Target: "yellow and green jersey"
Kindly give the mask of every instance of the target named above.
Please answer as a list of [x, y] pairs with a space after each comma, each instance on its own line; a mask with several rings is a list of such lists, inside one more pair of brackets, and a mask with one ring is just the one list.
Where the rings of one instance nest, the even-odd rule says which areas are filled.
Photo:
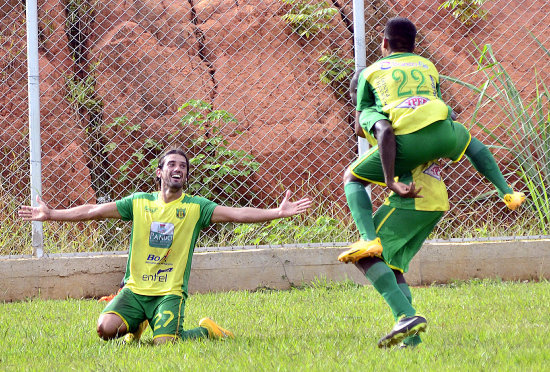
[[392, 192], [385, 201], [384, 204], [397, 209], [405, 209], [423, 211], [445, 211], [449, 210], [449, 203], [447, 189], [445, 184], [441, 176], [441, 170], [438, 161], [433, 161], [417, 167], [412, 171], [399, 177], [399, 181], [408, 184], [415, 182], [416, 188], [422, 187], [420, 194], [424, 198], [403, 198]]
[[377, 121], [385, 119], [391, 122], [396, 136], [414, 132], [434, 122], [446, 119], [449, 114], [449, 108], [441, 98], [439, 83], [439, 74], [432, 62], [427, 59], [412, 53], [394, 53], [389, 56], [379, 60], [362, 71], [359, 77], [357, 92], [357, 111], [361, 111], [360, 124], [367, 132], [372, 133], [372, 128]]
[[117, 208], [123, 220], [132, 220], [132, 230], [125, 277], [125, 286], [140, 295], [160, 296], [172, 294], [187, 297], [187, 291], [193, 252], [201, 229], [210, 225], [211, 217], [217, 204], [201, 197], [184, 194], [176, 200], [166, 204], [159, 196], [159, 192], [153, 193], [135, 193], [116, 202]]

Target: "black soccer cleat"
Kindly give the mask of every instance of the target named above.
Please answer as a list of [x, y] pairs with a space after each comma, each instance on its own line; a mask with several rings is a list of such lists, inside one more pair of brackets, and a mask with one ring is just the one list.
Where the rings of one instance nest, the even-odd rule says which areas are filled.
[[378, 341], [378, 347], [383, 348], [390, 347], [398, 344], [407, 337], [414, 335], [420, 332], [424, 332], [427, 327], [427, 321], [424, 317], [419, 315], [417, 315], [410, 317], [402, 316], [395, 325], [390, 333], [389, 333]]

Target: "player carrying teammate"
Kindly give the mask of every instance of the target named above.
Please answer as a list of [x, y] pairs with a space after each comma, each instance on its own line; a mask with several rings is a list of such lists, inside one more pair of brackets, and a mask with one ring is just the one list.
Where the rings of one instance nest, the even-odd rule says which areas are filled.
[[408, 270], [410, 262], [420, 249], [427, 238], [449, 207], [448, 196], [445, 184], [442, 179], [438, 162], [429, 162], [418, 167], [400, 177], [399, 182], [413, 182], [422, 188], [425, 197], [421, 199], [415, 198], [404, 198], [392, 193], [374, 214], [373, 220], [377, 235], [384, 248], [380, 257], [364, 257], [355, 261], [355, 265], [371, 283], [384, 299], [389, 306], [396, 322], [392, 330], [378, 341], [378, 346], [382, 348], [397, 345], [401, 343], [401, 347], [415, 347], [422, 341], [418, 333], [426, 330], [427, 324], [426, 318], [418, 314], [412, 304], [412, 295], [404, 276]]
[[136, 193], [115, 202], [97, 205], [84, 205], [62, 210], [49, 209], [39, 198], [39, 207], [22, 206], [18, 215], [25, 220], [48, 221], [78, 221], [114, 218], [132, 221], [132, 231], [125, 277], [125, 286], [106, 307], [98, 319], [97, 334], [104, 340], [114, 339], [134, 332], [137, 339], [149, 321], [153, 330], [153, 339], [155, 344], [184, 339], [207, 337], [218, 339], [234, 336], [231, 332], [220, 327], [209, 318], [203, 318], [199, 323], [199, 327], [187, 331], [183, 330], [184, 311], [193, 252], [201, 229], [208, 227], [212, 223], [230, 222], [243, 223], [253, 223], [288, 217], [305, 212], [312, 203], [307, 197], [291, 203], [289, 190], [278, 208], [270, 209], [225, 207], [201, 197], [189, 195], [183, 192], [189, 173], [189, 162], [184, 150], [173, 149], [166, 152], [159, 161], [156, 176], [160, 184], [160, 191], [152, 193]]
[[451, 119], [452, 111], [441, 98], [438, 70], [429, 60], [413, 53], [415, 45], [416, 29], [413, 23], [405, 18], [398, 17], [388, 20], [381, 46], [383, 58], [360, 72], [357, 85], [356, 122], [356, 133], [377, 144], [351, 164], [344, 174], [344, 188], [347, 201], [361, 238], [338, 258], [343, 262], [354, 262], [361, 258], [381, 254], [383, 247], [376, 235], [372, 214], [372, 204], [364, 186], [370, 183], [385, 185], [398, 195], [407, 198], [421, 198], [414, 182], [409, 185], [394, 180], [395, 176], [403, 175], [421, 165], [440, 158], [448, 158], [456, 162], [465, 154], [478, 171], [494, 184], [509, 209], [516, 209], [525, 200], [525, 194], [513, 191], [507, 184], [488, 148], [470, 134], [463, 125]]

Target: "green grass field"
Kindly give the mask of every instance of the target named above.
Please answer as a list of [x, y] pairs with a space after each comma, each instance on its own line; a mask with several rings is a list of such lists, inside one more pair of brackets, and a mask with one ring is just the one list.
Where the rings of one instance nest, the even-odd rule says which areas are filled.
[[35, 299], [23, 302], [0, 304], [0, 371], [32, 370], [41, 371], [73, 370], [84, 371], [167, 370], [237, 371], [248, 370], [275, 371], [354, 371], [358, 370], [419, 371], [548, 371], [550, 367], [550, 281], [530, 282], [471, 281], [412, 289], [417, 310], [427, 317], [429, 325], [420, 347], [408, 350], [381, 350], [376, 347], [377, 340], [391, 329], [393, 321], [389, 309], [372, 286], [359, 286], [352, 283], [328, 283], [321, 280], [315, 285], [287, 291], [232, 292], [192, 295], [187, 301], [185, 329], [195, 327], [201, 317], [208, 316], [235, 332], [236, 340], [220, 341], [206, 340], [181, 342], [174, 345], [152, 346], [152, 332], [148, 328], [139, 344], [124, 345], [118, 341], [106, 342], [100, 340], [95, 333], [95, 322], [104, 305], [93, 300], [71, 300], [59, 301]]

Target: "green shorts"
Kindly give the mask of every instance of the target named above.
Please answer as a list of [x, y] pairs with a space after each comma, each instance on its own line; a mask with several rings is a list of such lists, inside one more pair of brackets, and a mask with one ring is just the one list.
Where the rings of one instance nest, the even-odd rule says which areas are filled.
[[180, 337], [183, 333], [183, 327], [185, 300], [182, 296], [171, 295], [161, 296], [148, 296], [136, 294], [127, 288], [123, 288], [105, 308], [101, 313], [113, 313], [121, 317], [126, 325], [129, 332], [135, 332], [144, 320], [148, 320], [153, 332], [153, 338], [162, 337]]
[[[454, 161], [459, 161], [471, 141], [471, 136], [469, 132], [462, 124], [448, 120], [442, 120], [431, 124], [413, 133], [396, 136], [395, 176], [399, 176], [411, 171], [415, 168], [430, 161], [442, 158], [448, 158]], [[384, 176], [378, 146], [374, 146], [350, 165], [350, 172], [359, 179], [378, 184], [384, 184]]]
[[433, 230], [444, 214], [444, 211], [421, 211], [405, 209], [397, 209], [383, 204], [376, 212], [373, 217], [377, 235], [381, 240], [383, 251], [382, 255], [384, 260], [392, 269], [396, 269], [404, 272], [408, 272], [409, 264], [412, 259], [421, 248], [424, 242]]

